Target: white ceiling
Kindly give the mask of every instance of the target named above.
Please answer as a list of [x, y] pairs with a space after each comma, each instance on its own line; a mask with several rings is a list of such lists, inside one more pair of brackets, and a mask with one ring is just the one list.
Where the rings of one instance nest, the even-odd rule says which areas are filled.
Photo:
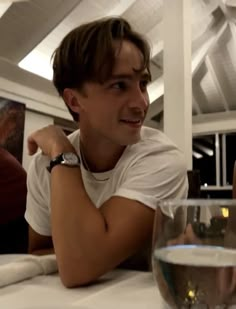
[[[0, 20], [0, 35], [1, 39], [0, 50], [0, 76], [56, 96], [56, 92], [52, 86], [50, 81], [35, 74], [51, 78], [50, 58], [54, 50], [65, 35], [74, 27], [97, 18], [112, 15], [120, 15], [127, 19], [134, 27], [138, 31], [146, 35], [151, 43], [152, 51], [151, 69], [153, 77], [153, 81], [149, 88], [150, 97], [152, 102], [148, 116], [148, 123], [155, 126], [156, 122], [161, 122], [163, 115], [163, 59], [162, 20], [163, 0], [47, 0], [29, 0], [27, 1], [18, 1], [12, 4]], [[192, 65], [193, 87], [193, 114], [196, 118], [206, 114], [219, 113], [223, 114], [236, 109], [236, 0], [192, 0]], [[21, 67], [29, 66], [34, 75], [18, 67], [19, 62]]]

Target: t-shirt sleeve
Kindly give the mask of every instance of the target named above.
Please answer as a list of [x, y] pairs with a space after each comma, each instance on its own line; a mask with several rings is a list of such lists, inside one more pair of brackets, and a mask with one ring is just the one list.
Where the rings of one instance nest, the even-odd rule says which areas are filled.
[[[158, 201], [166, 199], [182, 199], [187, 197], [188, 188], [187, 171], [183, 155], [179, 150], [175, 149], [168, 152], [158, 153], [153, 152], [138, 160], [134, 165], [129, 167], [123, 182], [114, 195], [116, 196], [120, 196], [135, 200], [140, 202], [151, 208], [156, 209]], [[168, 215], [170, 211], [161, 209], [162, 211]]]
[[50, 203], [50, 176], [48, 172], [44, 166], [45, 162], [42, 164], [40, 156], [36, 154], [36, 157], [32, 161], [29, 167], [27, 177], [27, 186], [28, 190], [26, 207], [25, 218], [29, 225], [39, 234], [46, 236], [51, 236], [50, 211], [49, 207]]

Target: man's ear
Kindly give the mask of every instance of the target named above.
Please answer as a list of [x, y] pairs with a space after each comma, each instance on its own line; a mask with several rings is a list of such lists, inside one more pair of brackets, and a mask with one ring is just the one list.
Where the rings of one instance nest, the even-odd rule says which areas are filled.
[[65, 102], [72, 111], [79, 114], [81, 110], [83, 108], [79, 99], [79, 94], [73, 89], [69, 88], [65, 88], [63, 92], [63, 98]]

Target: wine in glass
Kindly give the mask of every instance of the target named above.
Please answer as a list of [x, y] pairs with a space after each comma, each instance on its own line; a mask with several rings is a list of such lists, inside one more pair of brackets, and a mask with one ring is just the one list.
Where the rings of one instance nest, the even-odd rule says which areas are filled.
[[236, 200], [202, 200], [198, 199], [194, 200], [171, 200], [161, 201], [157, 207], [153, 235], [153, 242], [152, 259], [153, 273], [163, 299], [171, 308], [207, 308], [211, 309], [216, 308], [236, 308]]

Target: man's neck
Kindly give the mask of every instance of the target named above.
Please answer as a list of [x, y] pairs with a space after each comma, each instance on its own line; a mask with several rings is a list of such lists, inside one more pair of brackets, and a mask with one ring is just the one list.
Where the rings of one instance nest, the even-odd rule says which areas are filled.
[[113, 169], [125, 150], [126, 146], [122, 146], [113, 144], [108, 142], [109, 141], [103, 142], [93, 141], [86, 138], [82, 135], [80, 138], [80, 150], [82, 154], [82, 158], [86, 161], [85, 164], [88, 169], [92, 172], [104, 172]]

